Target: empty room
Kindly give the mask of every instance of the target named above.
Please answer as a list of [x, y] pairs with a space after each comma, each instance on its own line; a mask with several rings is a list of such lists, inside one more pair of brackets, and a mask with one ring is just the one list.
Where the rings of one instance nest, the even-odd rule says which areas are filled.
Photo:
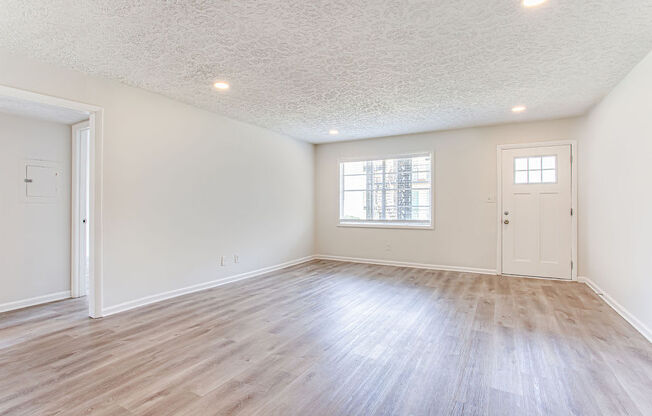
[[463, 2], [424, 0], [208, 1], [0, 0], [0, 415], [258, 415], [652, 415], [652, 0], [474, 0]]

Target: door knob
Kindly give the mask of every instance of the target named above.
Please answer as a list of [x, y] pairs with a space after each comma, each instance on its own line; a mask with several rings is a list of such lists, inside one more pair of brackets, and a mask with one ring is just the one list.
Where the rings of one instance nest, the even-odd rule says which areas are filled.
[[509, 220], [505, 219], [504, 222], [504, 224], [509, 224]]

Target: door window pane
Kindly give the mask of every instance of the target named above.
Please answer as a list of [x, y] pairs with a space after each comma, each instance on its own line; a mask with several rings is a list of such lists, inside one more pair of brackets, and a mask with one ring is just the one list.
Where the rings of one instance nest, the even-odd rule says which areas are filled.
[[540, 170], [541, 168], [541, 157], [529, 157], [528, 160], [528, 170]]
[[528, 182], [528, 178], [527, 171], [515, 171], [515, 183], [518, 184], [527, 184]]
[[527, 158], [515, 158], [514, 161], [514, 169], [518, 171], [523, 171], [528, 169]]
[[556, 183], [556, 171], [557, 170], [553, 169], [542, 170], [542, 182], [545, 183]]
[[531, 183], [540, 183], [541, 181], [541, 170], [531, 170], [529, 171], [528, 172], [528, 182]]
[[556, 155], [549, 156], [539, 156], [514, 158], [514, 184], [529, 184], [552, 183], [556, 183], [557, 179], [556, 159], [557, 159]]
[[555, 169], [556, 167], [556, 156], [544, 156], [546, 157], [542, 157], [542, 169]]

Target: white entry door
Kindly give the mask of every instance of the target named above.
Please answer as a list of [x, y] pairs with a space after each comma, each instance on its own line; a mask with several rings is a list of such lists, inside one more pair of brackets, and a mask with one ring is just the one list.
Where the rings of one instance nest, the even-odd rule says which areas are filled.
[[572, 277], [572, 227], [571, 148], [569, 144], [556, 146], [509, 149], [502, 149], [502, 225], [502, 266], [503, 274], [569, 279]]

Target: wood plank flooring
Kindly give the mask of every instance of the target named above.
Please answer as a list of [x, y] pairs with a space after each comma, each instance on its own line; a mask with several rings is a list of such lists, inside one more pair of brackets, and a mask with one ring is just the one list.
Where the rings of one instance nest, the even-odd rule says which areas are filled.
[[652, 346], [584, 284], [324, 261], [314, 261], [255, 278], [180, 297], [99, 320], [87, 319], [84, 300], [68, 300], [0, 315], [0, 414], [7, 415], [523, 415], [652, 415]]

